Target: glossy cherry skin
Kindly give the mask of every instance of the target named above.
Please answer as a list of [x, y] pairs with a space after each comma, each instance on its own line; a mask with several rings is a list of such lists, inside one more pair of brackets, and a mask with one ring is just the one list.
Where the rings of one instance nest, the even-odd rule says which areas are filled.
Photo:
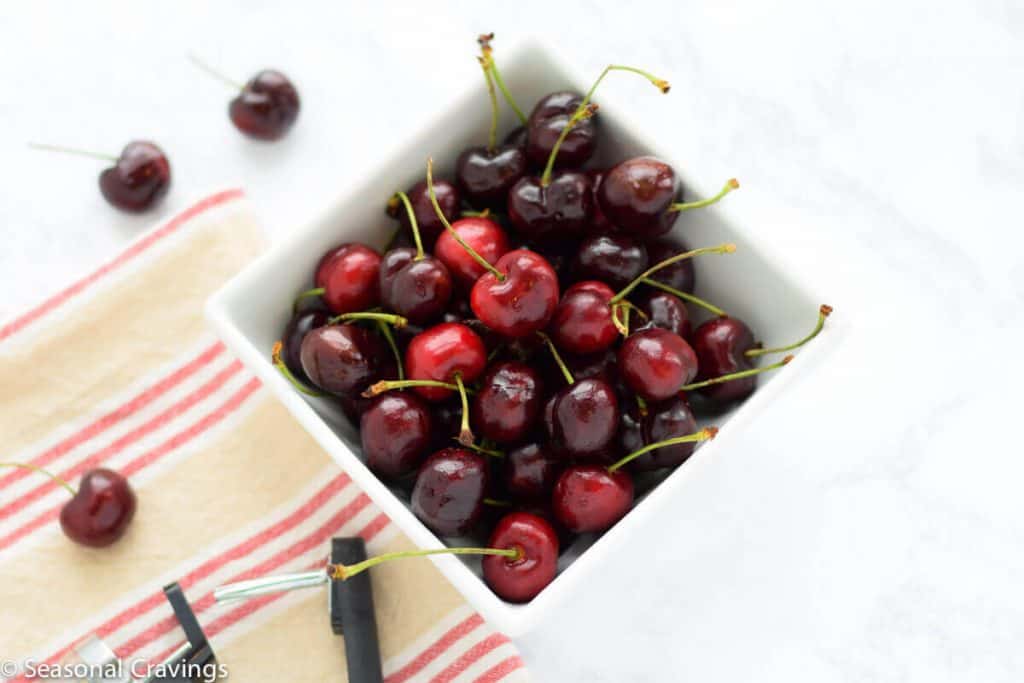
[[[618, 436], [622, 454], [630, 453], [644, 446], [673, 438], [690, 435], [698, 431], [695, 417], [684, 399], [675, 397], [666, 401], [648, 404], [646, 415], [640, 416], [635, 408], [623, 415]], [[678, 466], [687, 460], [696, 448], [697, 443], [684, 443], [659, 448], [639, 456], [625, 465], [629, 470], [635, 472], [653, 471], [659, 469]]]
[[523, 362], [507, 361], [490, 365], [472, 402], [472, 425], [479, 437], [489, 439], [501, 444], [516, 443], [526, 437], [536, 422], [541, 407], [542, 383], [538, 372]]
[[470, 531], [482, 514], [483, 502], [488, 486], [488, 467], [483, 456], [467, 450], [456, 448], [447, 448], [430, 455], [420, 467], [411, 496], [411, 504], [414, 514], [433, 531], [442, 536], [458, 536]]
[[668, 210], [672, 203], [681, 200], [681, 184], [672, 168], [666, 163], [652, 157], [638, 157], [621, 162], [607, 171], [597, 192], [598, 203], [605, 217], [622, 231], [640, 239], [648, 239], [669, 233], [679, 214]]
[[494, 331], [507, 337], [515, 338], [530, 335], [544, 328], [550, 320], [558, 303], [559, 287], [557, 275], [547, 260], [535, 252], [524, 249], [516, 249], [505, 254], [493, 266], [506, 277], [502, 282], [495, 274], [488, 272], [478, 279], [471, 290], [470, 304], [477, 318]]
[[[692, 294], [695, 287], [694, 259], [686, 259], [666, 266], [649, 277], [654, 280], [661, 282], [675, 289]], [[672, 237], [663, 237], [646, 244], [650, 264], [659, 263], [674, 255], [689, 251], [688, 247], [683, 242]]]
[[550, 411], [545, 420], [549, 435], [559, 454], [571, 457], [594, 457], [602, 455], [613, 441], [619, 421], [619, 407], [615, 391], [607, 382], [596, 378], [579, 380], [555, 394], [547, 407]]
[[152, 142], [144, 141], [134, 141], [126, 144], [114, 166], [103, 170], [99, 177], [99, 185], [101, 193], [108, 203], [119, 209], [129, 212], [142, 212], [152, 207], [167, 194], [171, 181], [171, 171], [168, 159], [161, 149]]
[[357, 243], [345, 243], [328, 251], [321, 259], [317, 267], [314, 280], [317, 287], [326, 290], [322, 296], [328, 307], [336, 314], [360, 311], [376, 306], [380, 301], [379, 274], [381, 263], [381, 256], [377, 251], [365, 245]]
[[[481, 338], [468, 327], [458, 323], [441, 323], [414, 337], [407, 347], [405, 357], [405, 368], [408, 379], [441, 381], [452, 383], [457, 372], [465, 383], [473, 382], [485, 368], [487, 352]], [[451, 396], [453, 391], [436, 387], [414, 387], [428, 401], [441, 401]]]
[[536, 500], [550, 493], [562, 468], [561, 462], [549, 450], [545, 445], [535, 442], [531, 442], [508, 451], [501, 462], [504, 487], [509, 496], [521, 500]]
[[576, 465], [565, 470], [556, 483], [552, 498], [554, 513], [559, 522], [572, 532], [578, 533], [606, 531], [628, 512], [634, 497], [634, 487], [631, 475], [621, 469], [610, 473], [607, 468], [599, 465]]
[[102, 468], [88, 470], [81, 479], [76, 495], [62, 507], [59, 520], [64, 534], [77, 544], [96, 548], [109, 546], [122, 537], [133, 518], [137, 507], [136, 497], [126, 478], [117, 472]]
[[383, 305], [418, 326], [440, 318], [448, 306], [453, 290], [453, 281], [448, 269], [441, 260], [427, 255], [417, 261], [415, 249], [399, 248], [387, 252], [382, 260], [379, 272], [379, 287]]
[[[699, 364], [697, 379], [701, 381], [744, 370], [754, 367], [752, 360], [745, 355], [746, 351], [756, 348], [757, 344], [751, 331], [742, 321], [731, 317], [722, 317], [709, 320], [697, 327], [692, 336], [693, 348], [696, 353]], [[756, 389], [757, 376], [751, 376], [709, 386], [697, 390], [703, 397], [720, 404], [727, 404], [746, 398]]]
[[[546, 164], [557, 140], [571, 117], [582, 102], [582, 96], [571, 92], [556, 92], [543, 97], [537, 104], [528, 118], [526, 154], [531, 164], [542, 169]], [[596, 148], [596, 128], [593, 120], [588, 118], [578, 122], [568, 134], [559, 149], [555, 162], [555, 167], [579, 167], [592, 156]]]
[[360, 418], [360, 435], [367, 466], [374, 472], [385, 479], [395, 479], [415, 471], [431, 444], [433, 427], [431, 412], [427, 404], [413, 392], [388, 392], [375, 398]]
[[605, 350], [613, 345], [619, 334], [612, 321], [610, 301], [615, 292], [601, 281], [584, 281], [571, 286], [564, 294], [555, 311], [549, 328], [552, 339], [557, 347], [576, 354], [590, 354]]
[[[468, 217], [455, 221], [452, 225], [453, 231], [492, 266], [506, 253], [510, 250], [509, 240], [504, 230], [492, 219], [481, 217]], [[444, 263], [459, 283], [470, 288], [487, 270], [472, 257], [458, 242], [449, 231], [445, 230], [438, 238], [434, 247], [434, 255]]]
[[522, 236], [530, 240], [540, 240], [584, 234], [589, 229], [593, 206], [590, 176], [582, 172], [561, 171], [553, 174], [549, 185], [543, 187], [538, 176], [525, 176], [515, 184], [509, 192], [508, 203], [509, 219]]
[[482, 558], [482, 568], [485, 581], [497, 595], [506, 601], [520, 603], [529, 601], [543, 590], [554, 578], [557, 572], [557, 562], [559, 554], [559, 541], [554, 529], [544, 518], [525, 512], [514, 512], [505, 516], [497, 523], [488, 542], [489, 547], [501, 549], [518, 549], [522, 555], [517, 558], [489, 555]]
[[679, 335], [661, 328], [647, 328], [631, 334], [623, 343], [618, 352], [619, 370], [627, 386], [646, 401], [659, 401], [667, 399], [678, 393], [681, 387], [691, 381], [697, 375], [698, 359], [692, 347]]
[[685, 339], [689, 339], [692, 332], [692, 324], [688, 310], [684, 302], [676, 296], [663, 291], [652, 289], [639, 297], [636, 301], [637, 306], [648, 316], [646, 320], [637, 315], [633, 315], [630, 320], [631, 324], [641, 323], [645, 326], [658, 327], [672, 332]]
[[502, 142], [506, 145], [517, 147], [524, 150], [527, 144], [528, 132], [526, 126], [518, 126], [509, 132]]
[[303, 339], [309, 331], [326, 325], [330, 317], [329, 312], [320, 307], [301, 310], [294, 315], [286, 327], [282, 336], [282, 360], [293, 375], [302, 382], [310, 383], [301, 364], [301, 347]]
[[592, 197], [592, 205], [591, 226], [589, 230], [589, 234], [605, 234], [611, 232], [616, 231], [617, 227], [610, 222], [601, 209], [598, 199], [598, 192], [602, 181], [607, 170], [588, 170], [587, 172], [591, 179]]
[[280, 139], [289, 131], [297, 119], [300, 109], [300, 100], [295, 86], [285, 75], [275, 70], [263, 70], [248, 81], [240, 93], [229, 103], [229, 116], [238, 130], [253, 138], [269, 141]]
[[[432, 250], [435, 240], [446, 229], [432, 206], [426, 180], [414, 184], [406, 193], [412, 206], [424, 247], [428, 250]], [[442, 179], [434, 178], [433, 185], [437, 201], [445, 218], [450, 222], [454, 222], [460, 216], [461, 194], [455, 183]], [[397, 205], [393, 203], [389, 206], [389, 212], [398, 217], [404, 232], [411, 234], [411, 226], [405, 206], [400, 201]]]
[[521, 147], [513, 145], [503, 145], [490, 150], [483, 146], [467, 148], [458, 156], [456, 163], [456, 181], [465, 199], [477, 209], [504, 207], [510, 188], [527, 173], [527, 161], [525, 153]]
[[382, 371], [387, 365], [384, 357], [385, 349], [383, 342], [363, 328], [352, 324], [342, 324], [316, 328], [306, 334], [300, 348], [301, 365], [306, 375], [315, 386], [327, 392], [342, 396], [357, 394], [379, 379]]
[[580, 243], [573, 259], [571, 269], [574, 277], [581, 280], [599, 280], [616, 289], [621, 289], [642, 274], [649, 264], [647, 250], [642, 243], [626, 235], [618, 234], [603, 234], [588, 237]]

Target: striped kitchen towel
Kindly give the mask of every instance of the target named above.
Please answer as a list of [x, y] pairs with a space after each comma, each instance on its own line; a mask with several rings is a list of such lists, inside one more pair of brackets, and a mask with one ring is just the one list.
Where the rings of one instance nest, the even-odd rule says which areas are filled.
[[[412, 547], [408, 541], [205, 326], [202, 311], [206, 298], [263, 249], [263, 239], [241, 191], [231, 189], [208, 197], [140, 238], [112, 261], [0, 328], [0, 459], [36, 464], [75, 482], [86, 469], [100, 465], [122, 471], [135, 488], [140, 506], [126, 537], [110, 548], [93, 551], [73, 544], [62, 535], [57, 518], [68, 492], [46, 478], [22, 469], [0, 469], [0, 662], [68, 662], [75, 644], [91, 634], [99, 635], [123, 660], [159, 662], [184, 639], [160, 590], [165, 583], [179, 581], [231, 678], [237, 681], [345, 681], [344, 649], [327, 624], [324, 591], [297, 591], [224, 606], [215, 605], [211, 593], [217, 585], [264, 575], [310, 569], [322, 563], [332, 536], [359, 534], [367, 540], [371, 554]], [[389, 563], [372, 571], [386, 681], [526, 681], [523, 663], [508, 638], [490, 629], [427, 560]], [[19, 672], [5, 680], [28, 680]]]

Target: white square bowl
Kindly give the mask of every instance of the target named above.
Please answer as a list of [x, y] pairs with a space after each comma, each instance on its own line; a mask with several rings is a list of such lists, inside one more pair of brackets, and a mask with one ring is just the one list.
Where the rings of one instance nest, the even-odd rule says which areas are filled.
[[[340, 196], [316, 221], [293, 232], [232, 280], [208, 302], [207, 316], [231, 350], [265, 383], [318, 442], [419, 548], [441, 548], [446, 545], [414, 516], [406, 501], [369, 471], [360, 458], [358, 433], [335, 406], [297, 393], [269, 362], [270, 349], [288, 322], [294, 295], [309, 287], [316, 264], [324, 251], [344, 241], [361, 241], [381, 248], [396, 225], [384, 216], [383, 206], [394, 192], [424, 178], [426, 158], [434, 156], [440, 177], [448, 176], [460, 150], [485, 139], [490, 120], [482, 83], [466, 92], [421, 131], [402, 143], [369, 174], [364, 184]], [[448, 556], [431, 557], [440, 570], [494, 627], [514, 637], [534, 627], [551, 606], [582, 590], [586, 575], [601, 565], [636, 524], [666, 524], [656, 511], [668, 496], [685, 495], [686, 486], [698, 470], [729, 454], [730, 434], [754, 419], [763, 406], [776, 399], [791, 378], [810, 371], [826, 350], [839, 340], [835, 315], [826, 331], [801, 351], [784, 371], [763, 376], [754, 395], [730, 414], [714, 420], [723, 430], [714, 441], [704, 444], [686, 464], [664, 477], [615, 527], [599, 537], [582, 536], [561, 556], [559, 577], [529, 604], [515, 605], [502, 601], [482, 582], [477, 561]], [[710, 256], [698, 261], [698, 292], [744, 320], [767, 345], [783, 344], [801, 335], [813, 321], [819, 303], [790, 276], [783, 257], [753, 230], [745, 230], [726, 219], [727, 203], [681, 216], [675, 228], [692, 247], [736, 242], [740, 249], [730, 256]], [[523, 107], [528, 107], [548, 92], [565, 89], [586, 92], [597, 73], [577, 73], [541, 45], [526, 43], [502, 53], [502, 75]], [[671, 163], [681, 177], [688, 197], [707, 196], [706, 187], [690, 181], [671, 152], [640, 135], [620, 107], [601, 108], [599, 150], [592, 166], [601, 167], [638, 154], [653, 154]], [[516, 123], [504, 106], [501, 131], [510, 130]], [[671, 100], [657, 101], [658, 106], [671, 106]]]

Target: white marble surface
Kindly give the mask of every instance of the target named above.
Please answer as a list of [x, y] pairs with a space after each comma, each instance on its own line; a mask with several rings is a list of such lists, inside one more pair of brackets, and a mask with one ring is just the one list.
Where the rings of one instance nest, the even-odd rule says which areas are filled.
[[[1024, 675], [1024, 456], [1018, 434], [1024, 324], [1024, 89], [1024, 8], [1013, 0], [736, 3], [560, 3], [519, 1], [515, 3], [322, 3], [48, 3], [9, 3], [0, 22], [0, 156], [0, 318], [6, 318], [103, 258], [156, 216], [128, 219], [107, 209], [96, 191], [93, 162], [30, 152], [24, 142], [37, 139], [116, 151], [130, 137], [149, 136], [165, 144], [177, 175], [162, 216], [214, 186], [246, 185], [274, 236], [316, 214], [337, 189], [373, 160], [379, 142], [408, 129], [479, 73], [472, 57], [474, 34], [491, 29], [506, 37], [533, 33], [595, 71], [610, 60], [647, 66], [673, 81], [672, 101], [638, 102], [644, 120], [709, 182], [735, 174], [745, 185], [732, 206], [750, 225], [765, 225], [798, 268], [851, 323], [851, 334], [822, 371], [795, 384], [790, 396], [758, 421], [730, 460], [708, 470], [697, 493], [671, 503], [666, 524], [637, 535], [622, 555], [549, 625], [519, 642], [539, 681], [1019, 681]], [[191, 49], [238, 76], [272, 64], [295, 76], [305, 101], [300, 123], [286, 143], [261, 147], [238, 138], [222, 112], [229, 94], [184, 60]]]

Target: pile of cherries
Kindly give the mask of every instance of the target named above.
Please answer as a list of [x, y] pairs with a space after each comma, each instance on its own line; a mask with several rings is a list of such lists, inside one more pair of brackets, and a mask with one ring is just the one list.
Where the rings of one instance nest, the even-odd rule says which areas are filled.
[[[323, 255], [313, 275], [314, 288], [300, 294], [292, 317], [273, 351], [274, 364], [305, 394], [331, 397], [359, 427], [366, 466], [406, 495], [417, 518], [441, 537], [477, 536], [489, 539], [486, 548], [450, 550], [483, 554], [483, 578], [505, 601], [528, 602], [555, 578], [560, 549], [577, 534], [602, 533], [624, 516], [633, 504], [639, 480], [677, 467], [718, 430], [698, 427], [695, 414], [719, 414], [753, 393], [758, 372], [780, 367], [790, 359], [756, 368], [759, 356], [794, 349], [818, 333], [830, 309], [822, 307], [815, 331], [797, 344], [764, 350], [744, 322], [695, 296], [694, 256], [734, 251], [731, 243], [692, 250], [670, 234], [680, 213], [713, 203], [739, 185], [731, 180], [716, 197], [685, 203], [677, 173], [667, 163], [649, 156], [626, 159], [609, 168], [586, 168], [601, 137], [590, 96], [609, 72], [638, 73], [666, 93], [669, 84], [636, 68], [610, 65], [587, 95], [559, 91], [543, 97], [502, 144], [497, 144], [497, 87], [519, 113], [497, 70], [487, 37], [482, 37], [482, 62], [493, 113], [488, 144], [465, 149], [455, 161], [452, 179], [435, 178], [428, 160], [425, 179], [391, 197], [387, 211], [400, 222], [394, 238], [383, 254], [367, 244], [343, 243]], [[698, 325], [690, 314], [693, 304], [712, 316]]]

